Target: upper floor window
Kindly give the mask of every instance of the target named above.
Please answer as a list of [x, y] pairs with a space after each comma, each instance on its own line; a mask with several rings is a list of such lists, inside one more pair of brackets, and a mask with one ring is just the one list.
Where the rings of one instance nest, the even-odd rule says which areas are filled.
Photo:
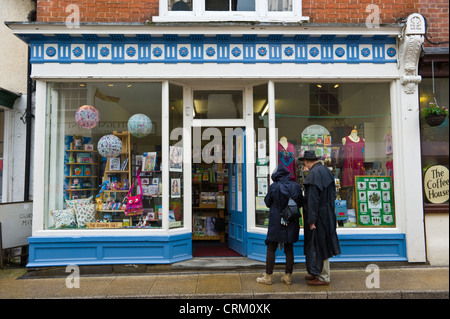
[[160, 0], [160, 9], [159, 16], [152, 17], [154, 22], [208, 21], [212, 21], [216, 22], [225, 21], [267, 21], [279, 22], [277, 21], [289, 22], [308, 21], [308, 17], [302, 17], [302, 0]]

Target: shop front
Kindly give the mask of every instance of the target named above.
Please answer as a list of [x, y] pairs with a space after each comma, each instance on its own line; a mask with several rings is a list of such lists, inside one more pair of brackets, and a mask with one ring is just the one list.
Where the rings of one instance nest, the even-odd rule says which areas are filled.
[[[270, 175], [279, 162], [286, 166], [295, 180], [301, 184], [307, 173], [298, 159], [305, 150], [315, 150], [335, 176], [339, 197], [335, 203], [342, 253], [333, 261], [402, 261], [419, 262], [425, 260], [418, 106], [417, 75], [411, 67], [420, 52], [415, 50], [421, 31], [395, 25], [372, 29], [364, 27], [335, 28], [272, 24], [261, 27], [239, 24], [219, 28], [194, 25], [182, 28], [175, 25], [81, 25], [79, 29], [68, 29], [62, 24], [43, 24], [36, 27], [29, 24], [13, 23], [8, 26], [31, 47], [31, 59], [36, 87], [36, 130], [33, 235], [29, 238], [30, 250], [29, 267], [108, 264], [173, 263], [195, 257], [198, 246], [224, 246], [238, 256], [265, 261], [268, 213], [263, 199], [270, 184]], [[294, 249], [296, 262], [304, 262], [302, 229]]]

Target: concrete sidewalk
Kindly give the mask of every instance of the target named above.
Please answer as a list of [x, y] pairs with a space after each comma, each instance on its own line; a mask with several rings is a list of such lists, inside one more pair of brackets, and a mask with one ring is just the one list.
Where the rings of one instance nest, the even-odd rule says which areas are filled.
[[[297, 264], [292, 277], [293, 285], [285, 285], [280, 279], [283, 273], [283, 265], [278, 265], [273, 275], [273, 284], [269, 286], [256, 283], [256, 278], [264, 272], [263, 263], [257, 265], [246, 259], [238, 259], [242, 262], [248, 263], [247, 267], [232, 268], [230, 258], [216, 264], [207, 263], [216, 270], [198, 268], [198, 262], [209, 262], [204, 258], [199, 258], [183, 266], [175, 264], [161, 271], [121, 274], [113, 273], [85, 275], [81, 272], [79, 288], [67, 288], [66, 281], [69, 272], [52, 277], [48, 275], [43, 277], [30, 276], [28, 269], [21, 268], [0, 270], [0, 298], [28, 299], [33, 298], [94, 298], [109, 299], [144, 298], [159, 299], [163, 298], [202, 299], [257, 299], [276, 298], [289, 299], [296, 298], [319, 299], [418, 299], [449, 299], [449, 267], [413, 266], [379, 266], [379, 287], [368, 288], [365, 281], [375, 286], [377, 281], [371, 279], [376, 273], [366, 271], [366, 267], [336, 268], [336, 264], [332, 264], [332, 281], [330, 286], [314, 287], [308, 286], [304, 278], [306, 272], [303, 264]], [[75, 282], [69, 279], [69, 283]]]

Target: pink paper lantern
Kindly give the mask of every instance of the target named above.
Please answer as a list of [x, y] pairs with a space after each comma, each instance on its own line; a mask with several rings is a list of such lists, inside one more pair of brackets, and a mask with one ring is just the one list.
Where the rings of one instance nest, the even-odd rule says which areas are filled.
[[75, 115], [75, 119], [78, 125], [83, 128], [87, 129], [91, 129], [95, 127], [98, 123], [100, 119], [100, 114], [98, 110], [94, 107], [89, 105], [84, 105], [80, 107], [79, 107]]

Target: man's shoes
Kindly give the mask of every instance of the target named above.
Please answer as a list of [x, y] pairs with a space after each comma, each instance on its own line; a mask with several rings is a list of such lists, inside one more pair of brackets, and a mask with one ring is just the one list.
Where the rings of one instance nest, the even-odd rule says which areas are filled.
[[268, 285], [272, 285], [272, 274], [268, 274], [266, 273], [261, 277], [259, 277], [255, 280], [259, 283]]
[[285, 275], [281, 277], [281, 281], [287, 284], [287, 285], [291, 285], [292, 284], [291, 275], [290, 273], [286, 273]]
[[305, 280], [310, 281], [315, 279], [317, 277], [311, 274], [307, 274], [305, 277]]
[[308, 285], [313, 286], [319, 286], [330, 285], [330, 283], [328, 282], [324, 282], [320, 280], [316, 276], [316, 278], [312, 280], [308, 280], [307, 283]]

